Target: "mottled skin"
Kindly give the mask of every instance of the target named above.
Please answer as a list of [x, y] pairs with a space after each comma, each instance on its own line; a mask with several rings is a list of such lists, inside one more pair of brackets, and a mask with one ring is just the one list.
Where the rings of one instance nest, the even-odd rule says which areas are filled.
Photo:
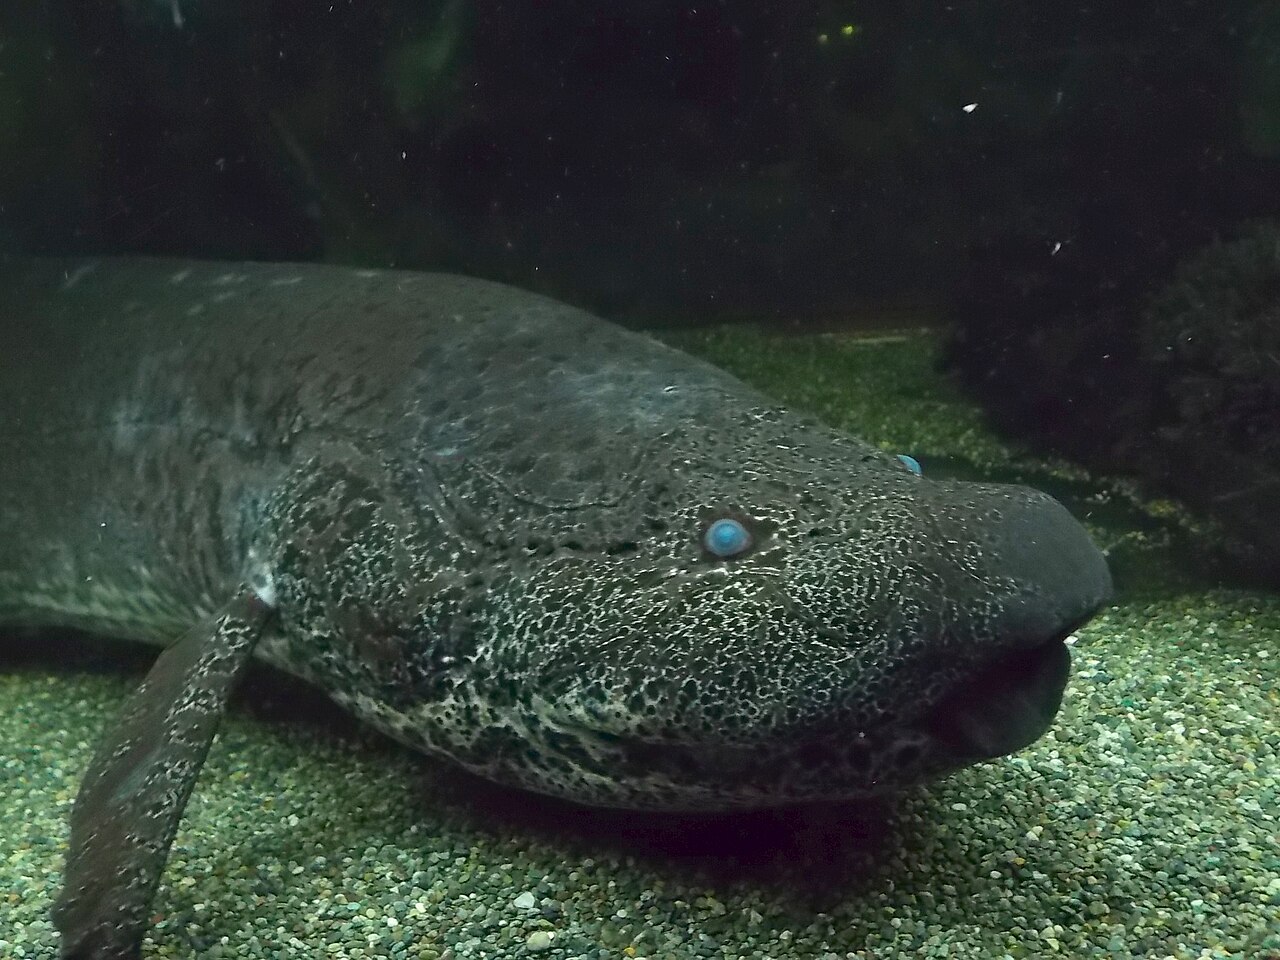
[[[1048, 727], [1067, 675], [1063, 637], [1095, 612], [1111, 589], [1104, 560], [1079, 525], [1052, 498], [1024, 487], [928, 481], [870, 445], [787, 411], [718, 369], [560, 303], [497, 284], [453, 276], [325, 267], [113, 260], [17, 264], [0, 283], [0, 622], [66, 625], [172, 646], [98, 753], [76, 806], [66, 888], [57, 916], [67, 957], [134, 957], [151, 891], [227, 695], [251, 652], [314, 683], [375, 727], [494, 779], [588, 803], [640, 808], [716, 809], [889, 792], [1025, 746]], [[703, 533], [719, 517], [736, 517], [753, 536], [750, 549], [723, 560], [704, 548]], [[155, 803], [140, 813], [119, 784], [154, 788]]]

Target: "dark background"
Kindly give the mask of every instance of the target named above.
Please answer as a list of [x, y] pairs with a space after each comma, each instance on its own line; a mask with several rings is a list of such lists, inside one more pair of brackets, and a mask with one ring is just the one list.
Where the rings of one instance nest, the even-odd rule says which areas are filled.
[[23, 250], [147, 251], [223, 257], [295, 258], [447, 268], [508, 279], [610, 312], [650, 318], [787, 315], [789, 320], [836, 314], [870, 298], [948, 298], [970, 273], [975, 250], [1007, 242], [1113, 264], [1114, 280], [1138, 262], [1162, 262], [1280, 204], [1279, 16], [1264, 2], [1133, 2], [1121, 4], [762, 2], [584, 2], [221, 0], [5, 0], [0, 70], [0, 200], [3, 222]]

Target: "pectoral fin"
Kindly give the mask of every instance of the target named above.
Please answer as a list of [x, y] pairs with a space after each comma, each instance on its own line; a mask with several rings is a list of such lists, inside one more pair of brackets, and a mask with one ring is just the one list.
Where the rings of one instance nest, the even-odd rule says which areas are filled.
[[185, 806], [238, 678], [242, 675], [272, 609], [247, 588], [211, 621], [199, 626], [161, 654], [99, 746], [85, 776], [73, 808], [63, 887], [52, 916], [61, 934], [63, 960], [125, 960], [139, 957], [149, 908]]

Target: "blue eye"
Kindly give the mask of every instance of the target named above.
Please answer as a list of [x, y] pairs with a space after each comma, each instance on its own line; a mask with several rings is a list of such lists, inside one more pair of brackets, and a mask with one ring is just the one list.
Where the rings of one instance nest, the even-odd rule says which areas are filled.
[[908, 455], [902, 454], [896, 454], [897, 458], [914, 474], [918, 476], [922, 475], [922, 468], [916, 459]]
[[742, 523], [732, 518], [722, 518], [712, 523], [704, 534], [703, 540], [705, 548], [716, 557], [727, 558], [742, 553], [752, 545], [752, 537]]

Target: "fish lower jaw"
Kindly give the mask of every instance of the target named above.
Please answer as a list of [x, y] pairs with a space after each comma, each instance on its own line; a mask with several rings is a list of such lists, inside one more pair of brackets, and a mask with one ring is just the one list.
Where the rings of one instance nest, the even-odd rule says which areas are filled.
[[1070, 668], [1070, 652], [1061, 637], [1032, 648], [1008, 654], [985, 666], [953, 690], [929, 712], [921, 726], [943, 749], [955, 754], [957, 765], [992, 759], [1019, 751], [1032, 743], [1046, 732], [1059, 708]]

